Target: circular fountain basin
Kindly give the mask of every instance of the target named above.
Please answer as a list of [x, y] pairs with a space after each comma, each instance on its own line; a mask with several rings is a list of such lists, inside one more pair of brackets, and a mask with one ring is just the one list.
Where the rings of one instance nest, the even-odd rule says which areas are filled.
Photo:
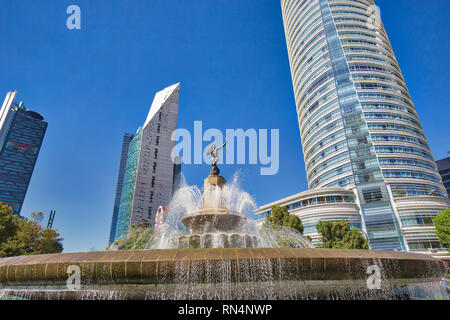
[[[439, 277], [445, 274], [446, 270], [443, 262], [429, 256], [411, 253], [357, 250], [313, 249], [172, 249], [166, 250], [114, 251], [58, 254], [16, 257], [0, 259], [0, 297], [19, 297], [27, 299], [374, 299], [430, 297], [445, 294], [439, 283]], [[80, 270], [80, 287], [73, 290], [68, 289], [68, 270], [73, 270], [74, 266]], [[372, 273], [375, 269], [379, 270], [379, 286], [369, 287], [376, 275]]]
[[193, 232], [207, 233], [222, 232], [230, 232], [240, 230], [244, 226], [247, 219], [239, 214], [231, 214], [229, 210], [225, 209], [204, 209], [193, 213], [186, 217], [182, 219], [182, 223]]
[[258, 238], [254, 235], [239, 233], [215, 233], [208, 233], [192, 234], [181, 236], [176, 239], [178, 248], [254, 248], [258, 246]]

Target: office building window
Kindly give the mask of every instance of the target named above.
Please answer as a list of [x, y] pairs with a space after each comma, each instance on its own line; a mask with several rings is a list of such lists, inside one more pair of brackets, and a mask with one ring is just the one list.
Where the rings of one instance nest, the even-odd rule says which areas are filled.
[[152, 214], [152, 207], [148, 207], [148, 219], [151, 220]]
[[371, 189], [367, 189], [363, 190], [363, 197], [365, 202], [367, 203], [374, 202], [382, 200], [382, 193], [380, 188], [375, 188]]

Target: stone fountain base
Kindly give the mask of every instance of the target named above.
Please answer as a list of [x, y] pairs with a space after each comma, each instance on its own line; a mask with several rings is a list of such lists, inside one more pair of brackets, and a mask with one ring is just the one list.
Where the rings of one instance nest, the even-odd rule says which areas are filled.
[[258, 247], [258, 238], [253, 235], [238, 233], [202, 233], [200, 234], [192, 234], [184, 236], [179, 237], [176, 246], [179, 248], [254, 248]]
[[[196, 214], [192, 214], [182, 219], [182, 223], [189, 228], [192, 232], [210, 233], [219, 232], [225, 232], [242, 231], [247, 223], [246, 218], [238, 214], [234, 214], [228, 213], [228, 209], [203, 209]], [[226, 213], [218, 213], [222, 210]]]
[[[28, 299], [374, 299], [433, 298], [447, 294], [439, 284], [439, 278], [447, 272], [444, 263], [429, 256], [411, 253], [360, 250], [304, 249], [173, 249], [167, 250], [116, 251], [26, 256], [0, 259], [0, 297], [20, 297]], [[81, 273], [81, 286], [79, 290], [67, 290], [68, 266], [79, 266]], [[370, 288], [373, 266], [380, 269], [380, 287]]]
[[247, 234], [245, 231], [247, 223], [247, 219], [238, 214], [232, 214], [226, 209], [203, 209], [182, 219], [182, 223], [190, 229], [190, 234], [179, 237], [173, 241], [174, 247], [183, 248], [254, 248], [258, 246], [258, 240], [256, 236]]

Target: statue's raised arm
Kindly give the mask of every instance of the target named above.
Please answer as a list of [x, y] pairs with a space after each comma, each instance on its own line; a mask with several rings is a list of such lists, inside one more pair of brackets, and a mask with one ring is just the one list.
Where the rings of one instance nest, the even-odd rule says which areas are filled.
[[227, 145], [228, 141], [225, 141], [225, 143], [223, 145], [216, 149], [216, 151], [217, 151], [223, 148]]

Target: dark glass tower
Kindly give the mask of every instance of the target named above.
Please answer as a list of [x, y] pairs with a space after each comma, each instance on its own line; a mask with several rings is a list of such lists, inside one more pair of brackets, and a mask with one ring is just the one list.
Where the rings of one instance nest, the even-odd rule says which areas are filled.
[[439, 160], [436, 162], [441, 176], [445, 187], [448, 194], [450, 197], [450, 157], [447, 157], [447, 158]]
[[39, 153], [41, 146], [48, 124], [44, 121], [44, 117], [37, 113], [26, 109], [21, 102], [19, 105], [15, 101], [17, 92], [9, 92], [7, 95], [0, 112], [0, 200], [13, 208], [13, 213], [19, 215], [22, 207], [23, 203]]
[[125, 133], [123, 139], [121, 156], [116, 191], [114, 206], [110, 232], [109, 243], [115, 242], [114, 241], [116, 233], [117, 223], [119, 211], [124, 180], [127, 164], [128, 154], [130, 143], [133, 139], [135, 135], [131, 134]]

